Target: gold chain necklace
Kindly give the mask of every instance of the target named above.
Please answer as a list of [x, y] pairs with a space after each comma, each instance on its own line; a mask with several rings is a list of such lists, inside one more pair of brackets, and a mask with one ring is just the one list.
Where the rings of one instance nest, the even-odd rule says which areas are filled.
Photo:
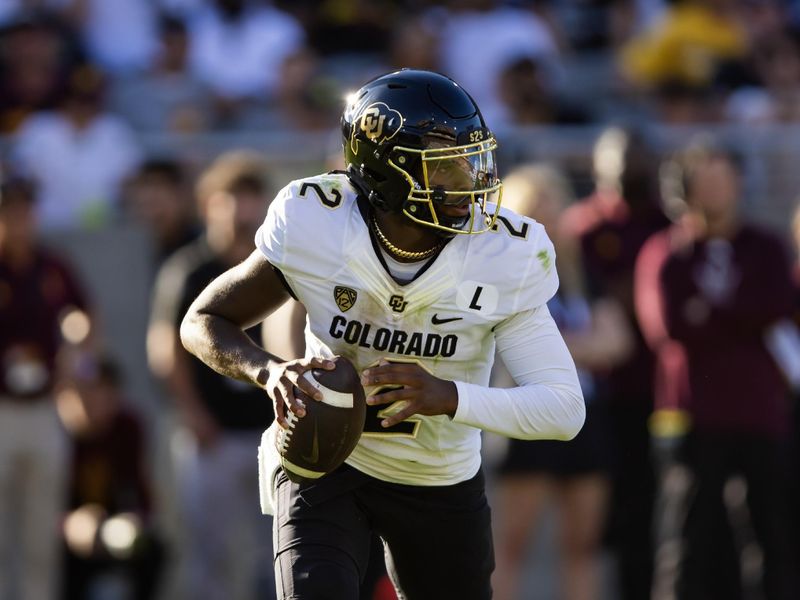
[[374, 231], [382, 245], [392, 254], [399, 258], [416, 261], [430, 257], [442, 247], [443, 242], [438, 243], [430, 249], [423, 251], [410, 251], [404, 250], [396, 246], [389, 241], [380, 229], [374, 215], [372, 215], [372, 226]]

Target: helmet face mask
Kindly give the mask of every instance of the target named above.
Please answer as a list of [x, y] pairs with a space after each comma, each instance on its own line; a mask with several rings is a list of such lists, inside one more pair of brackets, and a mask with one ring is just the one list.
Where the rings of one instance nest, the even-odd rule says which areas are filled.
[[[408, 196], [402, 207], [402, 213], [415, 222], [432, 227], [449, 234], [455, 233], [460, 234], [480, 233], [492, 228], [496, 216], [488, 213], [487, 204], [500, 204], [501, 185], [497, 177], [494, 155], [496, 143], [489, 134], [487, 140], [459, 146], [442, 146], [420, 149], [397, 146], [389, 158], [388, 164], [402, 173], [410, 185]], [[402, 167], [403, 162], [417, 164], [414, 175]], [[408, 161], [408, 155], [417, 155], [416, 161]]]
[[441, 75], [425, 71], [403, 70], [374, 79], [354, 94], [342, 117], [345, 157], [351, 180], [375, 208], [404, 215], [417, 224], [432, 228], [442, 235], [482, 233], [494, 225], [496, 209], [490, 214], [488, 204], [500, 205], [501, 185], [496, 172], [495, 150], [497, 145], [472, 98], [453, 81]]

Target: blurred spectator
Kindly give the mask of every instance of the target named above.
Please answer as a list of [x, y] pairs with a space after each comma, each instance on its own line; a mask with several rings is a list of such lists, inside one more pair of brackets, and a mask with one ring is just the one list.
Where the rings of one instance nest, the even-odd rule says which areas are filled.
[[575, 241], [559, 237], [557, 224], [562, 211], [573, 198], [566, 177], [554, 168], [540, 165], [519, 167], [504, 178], [504, 206], [540, 222], [553, 240], [558, 258], [560, 289], [548, 306], [575, 360], [587, 406], [587, 417], [583, 429], [571, 443], [510, 440], [507, 454], [498, 466], [494, 511], [497, 563], [493, 584], [496, 600], [511, 600], [522, 597], [521, 579], [526, 550], [546, 508], [553, 503], [558, 513], [560, 565], [562, 570], [560, 597], [566, 600], [584, 600], [601, 597], [599, 562], [601, 541], [610, 489], [608, 435], [603, 406], [599, 404], [592, 372], [603, 371], [626, 359], [633, 346], [632, 334], [622, 308], [611, 298], [590, 303], [585, 294], [580, 254], [567, 246]]
[[391, 66], [397, 68], [407, 68], [437, 71], [441, 71], [439, 64], [439, 37], [436, 29], [429, 19], [418, 17], [412, 17], [397, 21], [392, 30], [388, 54], [388, 59]]
[[153, 513], [151, 483], [145, 463], [149, 451], [142, 421], [122, 397], [120, 374], [117, 364], [107, 358], [85, 354], [73, 363], [66, 383], [57, 396], [58, 411], [70, 435], [72, 460], [67, 509], [63, 522], [64, 550], [64, 600], [89, 600], [99, 598], [126, 598], [132, 600], [150, 600], [155, 598], [164, 560], [164, 547], [152, 523]]
[[198, 12], [209, 0], [157, 0], [162, 10], [167, 14], [176, 16], [180, 18], [185, 19]]
[[128, 121], [134, 129], [155, 132], [170, 132], [185, 133], [207, 130], [213, 123], [213, 107], [209, 89], [198, 81], [190, 72], [188, 65], [188, 33], [184, 22], [176, 18], [164, 17], [160, 23], [160, 45], [151, 69], [118, 81], [111, 89], [110, 106]]
[[500, 101], [499, 80], [500, 74], [505, 66], [524, 57], [532, 59], [540, 63], [554, 60], [559, 54], [551, 32], [545, 23], [533, 10], [500, 5], [493, 0], [448, 0], [447, 11], [442, 14], [440, 45], [440, 62], [443, 73], [457, 81], [472, 95], [480, 106], [489, 128], [496, 129], [509, 122], [509, 111]]
[[613, 28], [617, 47], [621, 41], [626, 41], [633, 35], [645, 30], [654, 25], [664, 14], [669, 6], [674, 0], [623, 0], [619, 2], [614, 2]]
[[612, 462], [612, 494], [608, 528], [608, 540], [617, 557], [620, 598], [627, 600], [647, 598], [651, 588], [652, 560], [651, 520], [655, 490], [655, 480], [650, 458], [647, 420], [652, 408], [652, 392], [653, 357], [644, 343], [635, 318], [633, 298], [633, 274], [636, 257], [644, 241], [653, 233], [666, 225], [667, 220], [659, 209], [655, 159], [646, 138], [639, 132], [611, 126], [600, 136], [595, 144], [593, 158], [595, 189], [593, 195], [566, 209], [560, 224], [560, 234], [579, 243], [586, 273], [589, 299], [611, 298], [622, 307], [634, 336], [635, 349], [628, 359], [608, 371], [602, 378], [598, 377], [598, 391], [608, 408]]
[[751, 60], [755, 80], [751, 85], [743, 86], [732, 93], [728, 99], [725, 108], [727, 117], [732, 121], [750, 124], [800, 121], [800, 41], [794, 32], [781, 31], [764, 40], [753, 49]]
[[715, 89], [711, 87], [675, 81], [662, 83], [654, 91], [652, 98], [656, 113], [656, 118], [660, 123], [677, 126], [715, 123], [722, 119], [724, 97]]
[[500, 98], [508, 112], [509, 121], [516, 125], [579, 124], [589, 122], [589, 117], [582, 110], [557, 97], [546, 83], [546, 74], [542, 74], [542, 66], [530, 58], [522, 58], [506, 65], [502, 71], [498, 82]]
[[610, 49], [617, 49], [634, 35], [647, 28], [663, 14], [666, 6], [675, 0], [513, 0], [517, 4], [527, 4], [536, 6], [537, 10], [553, 29], [559, 41], [559, 46], [582, 56], [603, 55]]
[[57, 377], [57, 357], [65, 342], [80, 343], [86, 339], [90, 327], [85, 296], [70, 268], [40, 245], [37, 238], [35, 211], [36, 192], [30, 181], [8, 176], [0, 186], [0, 533], [0, 597], [24, 600], [55, 600], [59, 579], [58, 556], [58, 524], [64, 501], [68, 456], [67, 440], [56, 413], [53, 392]]
[[92, 61], [109, 73], [115, 75], [122, 75], [146, 69], [151, 63], [156, 52], [157, 42], [157, 8], [154, 1], [144, 2], [140, 0], [61, 0], [65, 14], [69, 16], [76, 27], [82, 32], [83, 40]]
[[380, 56], [385, 52], [397, 19], [402, 10], [402, 4], [388, 0], [294, 0], [288, 4], [295, 13], [299, 12], [307, 28], [310, 46], [318, 53], [325, 56], [343, 54]]
[[75, 70], [70, 76], [67, 94], [59, 110], [34, 114], [21, 127], [16, 137], [13, 152], [20, 169], [35, 180], [41, 189], [41, 201], [37, 208], [43, 229], [56, 229], [101, 226], [110, 220], [124, 180], [137, 166], [140, 160], [140, 149], [132, 133], [125, 123], [104, 111], [105, 80], [97, 70], [87, 64]]
[[188, 178], [184, 168], [180, 163], [170, 159], [151, 159], [144, 162], [132, 179], [126, 193], [126, 208], [136, 220], [143, 224], [153, 236], [156, 256], [156, 264], [160, 266], [163, 261], [179, 248], [193, 241], [200, 233], [194, 205], [191, 199]]
[[[306, 131], [321, 130], [329, 130], [341, 108], [342, 98], [344, 94], [337, 82], [323, 71], [323, 66], [317, 56], [308, 49], [296, 53], [286, 59], [280, 68], [280, 82], [277, 89], [274, 107], [266, 116], [275, 122], [270, 124], [269, 129]], [[257, 110], [262, 111], [264, 107], [258, 106]]]
[[55, 12], [64, 7], [69, 0], [0, 0], [0, 24], [4, 25], [17, 19], [20, 14], [31, 11], [46, 12]]
[[[178, 338], [178, 327], [190, 304], [211, 279], [245, 259], [254, 248], [254, 235], [267, 213], [269, 189], [263, 161], [256, 155], [237, 153], [220, 156], [201, 177], [196, 188], [199, 209], [206, 228], [203, 237], [177, 251], [163, 266], [157, 278], [148, 342], [148, 357], [152, 370], [166, 382], [192, 443], [177, 465], [182, 512], [185, 516], [188, 538], [184, 554], [186, 565], [186, 597], [208, 600], [249, 599], [259, 588], [260, 598], [270, 598], [274, 592], [272, 568], [271, 519], [259, 513], [258, 483], [255, 459], [261, 433], [273, 420], [271, 401], [262, 390], [217, 374], [183, 349]], [[260, 324], [247, 331], [258, 344]]]
[[341, 109], [342, 98], [345, 94], [339, 78], [341, 73], [331, 74], [327, 67], [329, 63], [322, 61], [311, 49], [302, 49], [288, 57], [279, 67], [279, 82], [271, 102], [266, 104], [262, 102], [250, 103], [240, 106], [235, 116], [228, 121], [229, 125], [241, 130], [275, 131], [284, 133], [329, 130]]
[[703, 87], [710, 84], [721, 61], [742, 58], [748, 50], [747, 32], [738, 19], [736, 9], [737, 0], [677, 0], [651, 28], [632, 39], [622, 50], [620, 57], [622, 73], [635, 85], [645, 89], [653, 89], [665, 84], [680, 84]]
[[305, 35], [299, 23], [288, 14], [254, 0], [210, 0], [190, 23], [190, 61], [194, 74], [200, 81], [209, 86], [217, 98], [223, 117], [236, 112], [238, 105], [249, 99], [271, 98], [279, 85], [280, 67], [287, 58], [302, 48]]
[[55, 108], [61, 101], [69, 73], [79, 56], [77, 42], [72, 34], [54, 19], [39, 13], [22, 13], [4, 27], [0, 33], [0, 133], [12, 133], [29, 114], [35, 111]]
[[[800, 386], [793, 385], [793, 430], [790, 485], [791, 491], [791, 506], [800, 506]], [[794, 251], [792, 272], [795, 291], [795, 300], [793, 320], [795, 325], [800, 329], [800, 201], [798, 201], [793, 215], [791, 233], [792, 246]], [[792, 529], [793, 533], [795, 558], [797, 562], [796, 572], [800, 572], [800, 515], [796, 509], [793, 513]], [[800, 354], [794, 358], [800, 361]]]
[[[637, 263], [637, 308], [642, 327], [657, 351], [672, 351], [671, 371], [660, 373], [657, 400], [674, 404], [660, 404], [650, 424], [659, 445], [689, 467], [692, 479], [674, 513], [684, 517], [675, 536], [680, 540], [675, 581], [657, 582], [666, 597], [735, 599], [744, 597], [739, 569], [743, 524], [729, 522], [726, 484], [733, 475], [741, 475], [746, 483], [746, 501], [752, 528], [763, 555], [763, 592], [765, 599], [796, 599], [790, 539], [791, 516], [787, 493], [787, 438], [791, 423], [786, 382], [764, 340], [770, 328], [793, 311], [793, 293], [786, 251], [777, 236], [741, 221], [737, 211], [741, 197], [741, 165], [728, 151], [707, 142], [693, 143], [662, 169], [665, 197], [676, 219], [675, 226], [654, 236], [645, 244]], [[675, 389], [678, 376], [685, 376], [683, 389]], [[670, 350], [677, 343], [682, 354]]]
[[793, 0], [751, 0], [743, 2], [735, 2], [734, 7], [738, 14], [739, 20], [747, 30], [750, 41], [751, 50], [755, 50], [760, 44], [769, 40], [776, 35], [780, 35], [789, 27], [790, 13], [789, 6]]
[[[798, 197], [792, 218], [790, 235], [791, 233], [792, 248], [794, 253], [793, 270], [793, 279], [796, 285], [800, 288], [800, 197]], [[800, 315], [798, 315], [797, 319], [800, 324]]]
[[543, 17], [556, 34], [560, 46], [578, 52], [602, 52], [615, 42], [617, 33], [615, 27], [620, 19], [628, 20], [627, 27], [633, 27], [637, 19], [636, 2], [608, 0], [547, 0], [534, 2], [529, 0], [527, 4], [535, 4]]

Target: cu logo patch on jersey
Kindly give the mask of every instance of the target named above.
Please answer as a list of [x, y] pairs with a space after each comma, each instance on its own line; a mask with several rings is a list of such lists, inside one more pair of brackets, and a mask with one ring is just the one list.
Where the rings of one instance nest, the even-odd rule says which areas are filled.
[[408, 303], [404, 299], [404, 297], [399, 295], [392, 295], [389, 300], [389, 305], [393, 311], [399, 313], [403, 312]]

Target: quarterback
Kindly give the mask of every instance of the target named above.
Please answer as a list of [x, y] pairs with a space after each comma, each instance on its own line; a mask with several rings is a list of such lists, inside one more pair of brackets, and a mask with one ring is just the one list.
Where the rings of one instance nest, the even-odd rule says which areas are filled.
[[[480, 462], [480, 429], [522, 439], [572, 439], [583, 425], [585, 409], [574, 365], [546, 305], [558, 286], [553, 247], [540, 224], [501, 208], [501, 186], [495, 167], [495, 141], [474, 101], [458, 84], [440, 74], [403, 69], [371, 81], [350, 97], [341, 120], [346, 170], [289, 182], [271, 205], [250, 257], [212, 282], [191, 306], [180, 329], [183, 345], [219, 372], [264, 388], [274, 403], [276, 421], [263, 437], [261, 451], [262, 506], [275, 514], [275, 567], [279, 598], [355, 600], [368, 557], [370, 535], [375, 531], [384, 541], [387, 567], [401, 599], [490, 599], [490, 576], [494, 566], [489, 512]], [[272, 436], [276, 427], [286, 427], [288, 411], [302, 419], [305, 406], [295, 387], [314, 400], [319, 394], [301, 375], [310, 368], [330, 368], [335, 355], [345, 356], [359, 368], [368, 403], [366, 425], [356, 448], [341, 468], [311, 483], [293, 483], [279, 468]], [[282, 304], [291, 295], [307, 308], [306, 358], [286, 362], [256, 346], [242, 332]], [[519, 386], [511, 389], [487, 388], [496, 348]]]

